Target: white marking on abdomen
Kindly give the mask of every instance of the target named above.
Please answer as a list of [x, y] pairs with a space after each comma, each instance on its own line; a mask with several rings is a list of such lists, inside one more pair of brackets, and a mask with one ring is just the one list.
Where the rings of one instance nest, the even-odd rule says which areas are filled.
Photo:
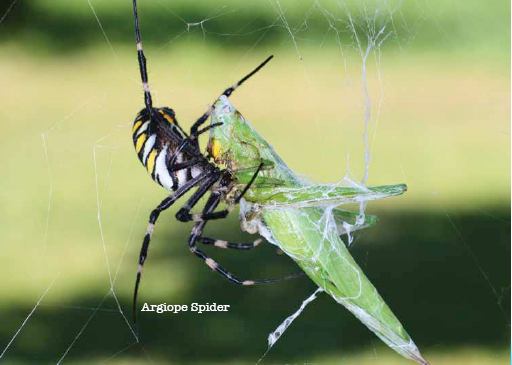
[[165, 145], [161, 152], [157, 155], [155, 166], [155, 180], [159, 180], [162, 186], [168, 190], [173, 191], [173, 182], [171, 177], [167, 168], [166, 159], [168, 145]]
[[138, 130], [136, 136], [138, 136], [142, 133], [147, 129], [149, 125], [149, 121], [148, 121], [144, 123], [143, 123], [141, 127]]
[[[178, 171], [177, 172], [178, 186], [181, 186], [187, 182], [187, 169], [182, 169]], [[183, 154], [181, 153], [177, 155], [176, 164], [184, 162], [183, 161]]]
[[147, 158], [155, 143], [156, 138], [156, 134], [152, 134], [147, 140], [145, 143], [144, 148], [143, 156], [142, 161], [143, 165], [146, 166]]

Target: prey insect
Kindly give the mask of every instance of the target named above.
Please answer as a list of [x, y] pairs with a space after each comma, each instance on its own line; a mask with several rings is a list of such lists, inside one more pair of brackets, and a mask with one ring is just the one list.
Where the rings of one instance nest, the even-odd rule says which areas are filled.
[[[133, 0], [133, 8], [139, 68], [144, 92], [144, 107], [139, 113], [134, 121], [132, 133], [134, 146], [140, 160], [151, 176], [153, 180], [172, 193], [159, 204], [151, 213], [140, 253], [133, 299], [133, 316], [136, 323], [137, 298], [143, 267], [148, 255], [148, 249], [155, 225], [161, 213], [167, 209], [182, 196], [193, 188], [198, 188], [175, 215], [180, 222], [195, 221], [188, 242], [190, 251], [205, 262], [210, 268], [233, 283], [243, 285], [251, 285], [275, 282], [302, 276], [302, 273], [276, 278], [257, 280], [243, 280], [224, 269], [197, 247], [197, 243], [230, 249], [247, 250], [257, 247], [261, 240], [256, 240], [251, 243], [234, 243], [202, 236], [206, 223], [211, 220], [226, 218], [228, 214], [242, 198], [256, 178], [263, 164], [256, 165], [251, 180], [242, 188], [230, 169], [222, 169], [210, 161], [209, 156], [201, 153], [198, 140], [199, 135], [222, 124], [218, 123], [202, 128], [212, 111], [211, 107], [194, 122], [188, 135], [180, 126], [174, 111], [167, 107], [154, 107], [148, 82], [147, 63], [142, 46], [136, 0]], [[256, 68], [232, 86], [226, 89], [220, 96], [228, 97], [241, 85], [269, 62], [273, 56], [270, 56]], [[209, 193], [209, 197], [201, 213], [192, 215], [191, 211], [201, 198]], [[228, 203], [228, 209], [215, 211], [221, 202]]]
[[[300, 177], [291, 170], [264, 138], [260, 136], [226, 97], [222, 96], [215, 102], [211, 125], [223, 123], [210, 131], [208, 149], [217, 163], [226, 165], [240, 181], [254, 180], [240, 203], [241, 228], [250, 233], [259, 233], [295, 261], [314, 283], [352, 313], [391, 348], [403, 356], [424, 365], [428, 364], [404, 328], [351, 255], [340, 236], [347, 233], [350, 239], [351, 232], [373, 225], [376, 221], [376, 216], [340, 210], [339, 205], [361, 203], [403, 194], [407, 189], [405, 184], [369, 187], [359, 185], [353, 182], [348, 187], [337, 184], [313, 184]], [[269, 168], [262, 170], [256, 179], [251, 179], [250, 168], [262, 160]], [[287, 327], [296, 316], [288, 317], [284, 323]], [[269, 336], [269, 347], [275, 342], [274, 336]], [[283, 333], [281, 325], [276, 332]]]

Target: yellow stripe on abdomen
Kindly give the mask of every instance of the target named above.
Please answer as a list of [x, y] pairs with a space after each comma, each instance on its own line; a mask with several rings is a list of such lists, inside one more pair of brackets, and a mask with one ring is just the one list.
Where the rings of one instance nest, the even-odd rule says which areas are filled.
[[142, 123], [142, 120], [138, 120], [140, 121], [137, 121], [134, 125], [132, 129], [132, 135], [133, 135]]
[[142, 133], [138, 138], [136, 142], [136, 144], [135, 148], [138, 154], [140, 152], [147, 138], [147, 134], [146, 133]]
[[172, 124], [174, 123], [174, 119], [163, 110], [159, 110], [160, 113], [164, 118], [165, 119], [171, 124]]
[[155, 149], [153, 149], [150, 153], [148, 157], [146, 165], [147, 171], [151, 174], [152, 174], [154, 169], [156, 157], [157, 157], [157, 150]]

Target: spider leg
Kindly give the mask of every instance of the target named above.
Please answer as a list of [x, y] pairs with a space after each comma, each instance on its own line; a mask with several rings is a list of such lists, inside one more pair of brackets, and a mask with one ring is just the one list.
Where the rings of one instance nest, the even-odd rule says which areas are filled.
[[264, 165], [263, 161], [262, 163], [261, 161], [260, 164], [251, 178], [251, 179], [247, 185], [245, 187], [241, 193], [235, 200], [235, 204], [238, 204], [240, 201], [250, 188], [254, 182], [258, 175]]
[[[178, 157], [182, 152], [184, 148], [191, 144], [196, 147], [199, 155], [202, 156], [199, 151], [200, 151], [197, 137], [203, 133], [204, 133], [212, 128], [222, 125], [222, 123], [216, 123], [204, 128], [203, 130], [197, 131], [184, 139], [182, 141], [178, 147], [172, 155], [168, 163], [169, 169], [173, 169], [176, 164], [176, 161]], [[173, 177], [173, 184], [175, 177]]]
[[192, 217], [189, 212], [197, 203], [200, 198], [204, 196], [214, 183], [217, 182], [223, 173], [217, 170], [213, 173], [211, 177], [199, 186], [199, 187], [189, 199], [185, 203], [181, 209], [177, 212], [176, 216], [177, 220], [182, 222], [186, 222], [194, 219], [189, 219], [187, 218]]
[[[170, 196], [165, 199], [151, 212], [148, 225], [139, 256], [139, 263], [136, 276], [136, 280], [133, 299], [133, 313], [134, 323], [137, 323], [137, 300], [138, 290], [141, 278], [144, 263], [147, 258], [148, 250], [152, 234], [153, 234], [154, 226], [161, 212], [169, 208], [172, 204], [196, 185], [200, 184], [200, 189], [205, 185], [211, 186], [215, 180], [212, 177], [218, 178], [218, 170], [208, 173], [204, 173], [189, 181], [181, 187]], [[201, 198], [196, 196], [197, 191], [189, 200], [193, 199], [197, 202]], [[204, 195], [208, 189], [202, 189]]]
[[[221, 123], [213, 124], [199, 131], [198, 130], [201, 125], [206, 121], [211, 114], [213, 110], [213, 106], [210, 106], [206, 112], [199, 118], [196, 121], [191, 128], [189, 137], [184, 139], [177, 151], [178, 154], [186, 145], [193, 144], [199, 151], [197, 136], [216, 126], [221, 125]], [[228, 97], [241, 85], [248, 79], [256, 73], [270, 61], [274, 57], [271, 55], [262, 63], [252, 71], [232, 86], [226, 89], [221, 95]], [[170, 167], [174, 164], [176, 157], [172, 156], [174, 157], [170, 162]]]
[[216, 247], [227, 249], [248, 250], [252, 249], [258, 246], [262, 241], [261, 237], [251, 243], [234, 243], [223, 240], [218, 240], [206, 237], [197, 237], [197, 242], [207, 245], [212, 245]]
[[235, 200], [234, 205], [230, 205], [228, 209], [216, 212], [205, 213], [199, 214], [190, 214], [190, 208], [185, 205], [184, 207], [180, 209], [176, 215], [177, 219], [182, 222], [195, 221], [195, 222], [219, 219], [225, 219], [232, 210], [236, 204], [238, 204], [241, 199], [253, 184], [263, 165], [261, 162], [256, 171], [251, 178], [249, 182], [245, 187], [241, 193]]
[[[221, 123], [213, 124], [199, 131], [198, 130], [200, 126], [204, 124], [214, 109], [212, 104], [204, 114], [197, 119], [190, 129], [190, 136], [184, 139], [183, 141], [176, 151], [176, 153], [180, 153], [186, 146], [190, 144], [194, 145], [199, 152], [199, 143], [197, 137], [202, 133], [221, 124]], [[240, 80], [232, 86], [228, 87], [221, 95], [229, 97], [235, 90], [257, 72], [271, 60], [275, 56], [270, 56], [257, 67], [246, 75]], [[171, 160], [169, 164], [171, 166], [174, 164], [177, 157], [177, 155], [175, 156]]]
[[174, 164], [172, 167], [168, 167], [168, 171], [171, 172], [177, 171], [196, 165], [202, 162], [205, 162], [205, 158], [201, 157], [196, 157], [181, 163]]
[[185, 207], [180, 209], [176, 215], [176, 217], [179, 221], [184, 222], [194, 221], [195, 222], [213, 220], [226, 218], [230, 211], [228, 210], [224, 210], [207, 214], [190, 214], [190, 208]]
[[[198, 243], [199, 242], [206, 245], [213, 245], [217, 247], [224, 248], [244, 250], [252, 249], [256, 247], [261, 243], [262, 239], [258, 239], [249, 244], [234, 243], [222, 240], [218, 240], [206, 237], [201, 237], [201, 236], [197, 238]], [[196, 214], [192, 216], [189, 213], [188, 215], [191, 219], [188, 220], [201, 221], [205, 221], [215, 219], [221, 219], [226, 217], [231, 210], [229, 209], [223, 211], [207, 213], [200, 214]], [[234, 201], [236, 205], [253, 183], [261, 169], [264, 163], [261, 163], [257, 169], [255, 173], [251, 179], [237, 199]], [[184, 212], [181, 214], [188, 213], [189, 212]]]
[[[193, 161], [202, 162], [207, 161], [205, 157], [200, 153], [199, 148], [197, 137], [201, 134], [205, 132], [214, 127], [221, 125], [221, 123], [217, 123], [207, 127], [200, 131], [183, 139], [178, 147], [172, 154], [167, 164], [170, 172], [180, 170], [175, 168], [177, 158], [182, 154], [183, 149], [189, 145], [190, 141], [194, 141], [197, 148], [197, 155], [188, 161], [181, 164], [190, 163], [189, 167], [195, 164], [190, 162]], [[170, 174], [173, 182], [173, 186], [177, 187], [179, 185], [177, 177], [173, 174]]]
[[[229, 272], [217, 264], [214, 260], [209, 257], [202, 251], [196, 247], [196, 243], [201, 235], [207, 222], [207, 221], [196, 222], [193, 228], [189, 240], [189, 247], [190, 251], [200, 258], [213, 270], [217, 272], [230, 281], [236, 284], [247, 286], [268, 283], [277, 282], [306, 275], [302, 272], [286, 276], [280, 278], [276, 278], [257, 280], [242, 280]], [[217, 206], [220, 202], [221, 196], [219, 192], [212, 192], [212, 193], [205, 206], [203, 214], [211, 213]]]
[[[248, 79], [256, 73], [270, 61], [274, 57], [271, 55], [262, 63], [252, 71], [232, 86], [226, 89], [221, 95], [228, 97], [241, 85]], [[200, 126], [207, 120], [213, 110], [213, 106], [210, 106], [206, 112], [195, 122], [191, 128], [191, 134], [197, 131]]]
[[138, 60], [140, 73], [143, 86], [144, 94], [144, 102], [147, 110], [153, 115], [152, 99], [148, 82], [147, 66], [147, 62], [143, 51], [141, 38], [136, 0], [133, 0], [133, 10], [134, 16], [137, 47]]

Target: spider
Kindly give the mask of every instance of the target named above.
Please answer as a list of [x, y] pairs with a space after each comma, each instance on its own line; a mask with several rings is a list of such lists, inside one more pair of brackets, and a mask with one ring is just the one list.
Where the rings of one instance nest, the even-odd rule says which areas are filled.
[[[150, 174], [153, 180], [172, 193], [159, 204], [150, 214], [149, 221], [140, 252], [133, 299], [133, 318], [136, 323], [137, 296], [144, 263], [147, 257], [151, 237], [157, 220], [160, 214], [191, 189], [197, 187], [197, 189], [176, 214], [176, 218], [182, 222], [195, 221], [188, 242], [190, 251], [205, 262], [209, 267], [233, 283], [248, 286], [285, 280], [305, 275], [301, 273], [276, 278], [257, 280], [243, 280], [232, 274], [220, 266], [196, 246], [197, 242], [222, 248], [244, 250], [249, 250], [259, 245], [261, 238], [249, 243], [234, 243], [202, 236], [205, 225], [210, 220], [226, 218], [228, 214], [242, 198], [256, 178], [263, 165], [260, 164], [249, 182], [235, 199], [227, 196], [237, 183], [236, 179], [228, 169], [221, 169], [209, 160], [210, 156], [201, 154], [197, 136], [220, 125], [219, 123], [200, 129], [212, 112], [212, 106], [193, 124], [188, 135], [180, 126], [172, 109], [166, 107], [158, 108], [153, 106], [148, 80], [146, 59], [142, 48], [136, 0], [133, 0], [133, 7], [139, 68], [144, 92], [144, 107], [138, 114], [134, 122], [132, 132], [135, 149], [141, 162]], [[271, 56], [239, 81], [220, 94], [228, 97], [241, 85], [270, 61], [273, 56]], [[209, 192], [209, 196], [201, 214], [191, 214], [191, 210], [204, 195]], [[228, 209], [214, 212], [221, 201], [228, 203]]]

